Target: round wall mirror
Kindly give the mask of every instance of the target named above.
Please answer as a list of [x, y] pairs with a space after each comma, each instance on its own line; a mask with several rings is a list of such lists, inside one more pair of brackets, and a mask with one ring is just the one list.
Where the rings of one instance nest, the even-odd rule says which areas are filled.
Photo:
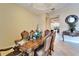
[[74, 15], [70, 15], [66, 17], [65, 22], [69, 24], [75, 24], [78, 20], [78, 16]]
[[76, 23], [78, 20], [78, 16], [74, 15], [70, 15], [66, 17], [65, 22], [69, 25], [69, 29], [72, 33], [75, 29]]

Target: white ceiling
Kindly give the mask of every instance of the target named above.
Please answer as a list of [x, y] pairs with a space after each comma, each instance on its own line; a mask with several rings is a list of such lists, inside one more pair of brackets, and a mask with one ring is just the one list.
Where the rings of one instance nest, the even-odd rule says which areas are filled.
[[[50, 13], [61, 10], [65, 8], [77, 8], [75, 7], [79, 8], [79, 4], [77, 3], [71, 3], [73, 4], [69, 3], [20, 3], [22, 4], [18, 4], [21, 6], [28, 9], [29, 10], [36, 13]], [[51, 10], [52, 8], [56, 8], [53, 10]]]

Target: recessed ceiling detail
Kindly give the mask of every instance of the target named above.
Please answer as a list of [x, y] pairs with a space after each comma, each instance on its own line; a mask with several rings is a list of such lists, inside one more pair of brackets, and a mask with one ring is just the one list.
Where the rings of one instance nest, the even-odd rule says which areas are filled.
[[22, 4], [17, 4], [24, 7], [36, 13], [52, 13], [52, 12], [61, 10], [65, 8], [77, 8], [75, 7], [79, 8], [79, 4], [77, 3], [20, 3]]

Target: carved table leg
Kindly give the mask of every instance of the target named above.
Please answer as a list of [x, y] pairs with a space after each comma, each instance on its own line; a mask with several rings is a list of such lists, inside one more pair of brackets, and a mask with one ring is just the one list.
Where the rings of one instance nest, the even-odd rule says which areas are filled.
[[64, 34], [62, 34], [63, 42], [64, 40]]

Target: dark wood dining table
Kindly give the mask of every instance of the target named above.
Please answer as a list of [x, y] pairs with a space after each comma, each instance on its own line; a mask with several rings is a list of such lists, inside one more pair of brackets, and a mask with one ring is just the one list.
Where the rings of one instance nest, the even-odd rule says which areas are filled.
[[31, 40], [25, 43], [21, 46], [20, 45], [20, 50], [25, 52], [29, 49], [32, 49], [33, 50], [40, 46], [43, 42], [42, 43], [42, 39], [39, 39], [35, 40]]

